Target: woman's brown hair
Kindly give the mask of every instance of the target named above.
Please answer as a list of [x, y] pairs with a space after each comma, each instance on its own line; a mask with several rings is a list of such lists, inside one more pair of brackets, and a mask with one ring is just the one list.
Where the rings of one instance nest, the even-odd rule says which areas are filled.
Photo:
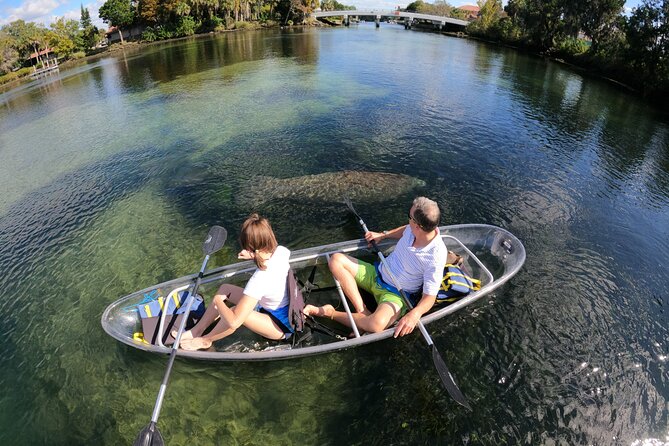
[[256, 213], [253, 213], [246, 219], [242, 225], [239, 241], [242, 248], [254, 253], [254, 260], [258, 268], [265, 270], [265, 261], [258, 255], [258, 251], [265, 251], [273, 254], [278, 244], [268, 219], [260, 216]]

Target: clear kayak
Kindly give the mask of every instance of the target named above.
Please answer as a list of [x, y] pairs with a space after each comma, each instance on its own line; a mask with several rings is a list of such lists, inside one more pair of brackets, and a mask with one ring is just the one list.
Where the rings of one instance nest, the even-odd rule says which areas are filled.
[[[515, 275], [524, 263], [526, 255], [524, 247], [516, 237], [502, 228], [480, 224], [465, 224], [440, 227], [440, 234], [449, 250], [463, 256], [465, 269], [474, 277], [481, 280], [481, 288], [446, 306], [438, 305], [421, 319], [424, 324], [429, 324], [472, 304], [500, 287]], [[275, 360], [326, 353], [367, 344], [391, 337], [393, 333], [393, 327], [377, 333], [359, 335], [355, 329], [355, 337], [337, 337], [315, 332], [310, 339], [295, 346], [285, 341], [269, 341], [242, 327], [230, 336], [216, 342], [209, 350], [193, 351], [177, 350], [178, 356], [209, 361], [244, 361]], [[152, 286], [123, 297], [109, 305], [101, 317], [102, 328], [113, 338], [132, 347], [155, 353], [167, 354], [173, 349], [169, 346], [149, 344], [137, 335], [143, 329], [138, 308], [158, 296], [170, 297], [193, 286], [197, 275], [193, 274]], [[292, 269], [302, 281], [307, 281], [307, 275], [316, 286], [306, 298], [307, 302], [316, 305], [331, 304], [343, 311], [349, 307], [338, 291], [327, 265], [329, 257], [336, 252], [344, 252], [354, 257], [375, 260], [374, 254], [363, 239], [359, 239], [293, 251], [290, 260]], [[255, 264], [249, 260], [207, 271], [204, 275], [199, 293], [206, 296], [212, 296], [221, 283], [231, 283], [243, 286], [255, 270]], [[391, 253], [395, 240], [384, 240], [379, 246], [385, 254]], [[336, 324], [326, 319], [323, 324]], [[333, 331], [344, 327], [332, 326]]]

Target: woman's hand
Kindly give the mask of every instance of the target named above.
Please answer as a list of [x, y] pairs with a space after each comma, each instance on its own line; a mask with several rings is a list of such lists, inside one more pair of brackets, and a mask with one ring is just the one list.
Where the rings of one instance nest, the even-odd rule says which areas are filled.
[[254, 258], [253, 254], [245, 249], [238, 253], [238, 258], [241, 259], [249, 260]]

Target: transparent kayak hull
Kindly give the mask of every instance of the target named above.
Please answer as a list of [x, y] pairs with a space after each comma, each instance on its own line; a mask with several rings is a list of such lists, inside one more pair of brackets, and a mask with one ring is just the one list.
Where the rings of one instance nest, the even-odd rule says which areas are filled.
[[[523, 265], [526, 257], [524, 246], [516, 237], [504, 229], [489, 225], [475, 224], [465, 224], [441, 227], [440, 232], [448, 249], [464, 256], [466, 270], [482, 282], [481, 289], [447, 306], [437, 306], [420, 320], [425, 324], [429, 324], [472, 304], [496, 290], [514, 276]], [[384, 331], [347, 339], [340, 339], [315, 333], [312, 340], [293, 348], [286, 342], [268, 341], [244, 328], [238, 329], [233, 335], [216, 342], [211, 349], [204, 351], [190, 351], [178, 350], [178, 356], [211, 361], [244, 361], [275, 360], [320, 354], [354, 347], [382, 340], [393, 336], [393, 327]], [[194, 284], [196, 273], [149, 287], [126, 296], [110, 304], [105, 310], [101, 319], [103, 329], [113, 338], [132, 347], [155, 353], [168, 354], [172, 347], [149, 344], [135, 338], [134, 334], [141, 331], [141, 320], [137, 308], [145, 302], [148, 296], [166, 296], [174, 290], [186, 288]], [[344, 252], [355, 257], [376, 259], [364, 240], [360, 239], [299, 250], [291, 252], [291, 267], [303, 281], [315, 270], [315, 282], [323, 291], [315, 288], [308, 297], [308, 303], [319, 305], [330, 303], [343, 310], [341, 299], [334, 286], [334, 282], [327, 267], [327, 258], [335, 252]], [[207, 271], [202, 281], [201, 294], [211, 297], [220, 284], [226, 282], [243, 285], [256, 268], [250, 260]], [[385, 240], [379, 245], [387, 255], [394, 247], [394, 240]]]

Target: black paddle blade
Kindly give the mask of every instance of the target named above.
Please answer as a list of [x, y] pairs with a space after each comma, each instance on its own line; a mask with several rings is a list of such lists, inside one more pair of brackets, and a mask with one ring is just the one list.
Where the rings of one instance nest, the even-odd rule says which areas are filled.
[[203, 246], [203, 251], [206, 256], [210, 255], [214, 253], [220, 249], [224, 245], [227, 238], [227, 233], [226, 229], [220, 226], [212, 226], [208, 234]]
[[448, 392], [455, 401], [470, 411], [473, 411], [469, 403], [455, 382], [449, 370], [434, 344], [431, 345], [433, 361], [441, 379], [441, 380]]
[[164, 441], [161, 434], [158, 429], [156, 423], [152, 422], [148, 425], [141, 431], [132, 446], [164, 446]]

